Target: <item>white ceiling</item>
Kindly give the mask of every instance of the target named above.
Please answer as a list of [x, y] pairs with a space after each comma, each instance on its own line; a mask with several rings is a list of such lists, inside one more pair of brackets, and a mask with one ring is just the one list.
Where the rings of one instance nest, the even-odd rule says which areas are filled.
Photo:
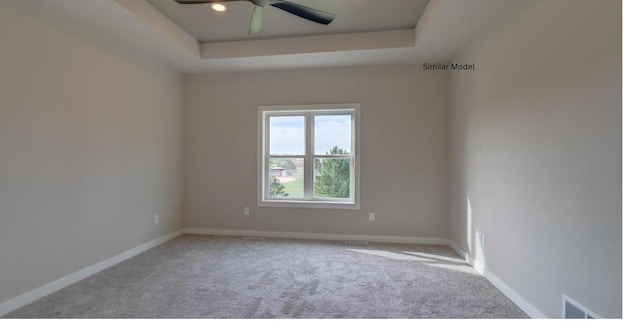
[[263, 32], [258, 35], [248, 35], [248, 28], [254, 6], [250, 1], [241, 1], [225, 3], [228, 9], [224, 12], [214, 12], [208, 4], [193, 4], [189, 5], [179, 4], [172, 0], [146, 0], [154, 7], [189, 34], [199, 42], [213, 42], [267, 38], [334, 34], [341, 33], [367, 32], [406, 29], [413, 29], [416, 25], [430, 0], [314, 0], [291, 0], [298, 4], [335, 14], [336, 18], [327, 26], [303, 19], [271, 6], [265, 6]]
[[[50, 0], [43, 0], [89, 26], [156, 61], [163, 63], [183, 73], [200, 73], [376, 65], [411, 64], [420, 68], [423, 62], [440, 62], [452, 60], [474, 44], [482, 43], [501, 31], [538, 0], [430, 0], [424, 9], [425, 0], [364, 0], [354, 1], [338, 0], [313, 1], [293, 0], [297, 2], [331, 12], [335, 10], [337, 17], [353, 17], [355, 8], [375, 3], [382, 7], [365, 10], [367, 15], [348, 23], [336, 24], [335, 29], [345, 29], [327, 34], [317, 27], [321, 25], [301, 19], [275, 8], [265, 12], [265, 34], [256, 39], [245, 39], [250, 13], [240, 7], [250, 3], [237, 3], [242, 6], [228, 6], [229, 19], [235, 17], [230, 28], [220, 28], [209, 37], [193, 36], [184, 28], [168, 18], [149, 2], [169, 4], [171, 0]], [[411, 13], [397, 9], [397, 13], [389, 9], [392, 3], [413, 8]], [[383, 15], [376, 11], [382, 8], [389, 10]], [[199, 38], [215, 40], [202, 42]], [[364, 21], [372, 24], [366, 28]], [[392, 30], [377, 30], [386, 27]]]

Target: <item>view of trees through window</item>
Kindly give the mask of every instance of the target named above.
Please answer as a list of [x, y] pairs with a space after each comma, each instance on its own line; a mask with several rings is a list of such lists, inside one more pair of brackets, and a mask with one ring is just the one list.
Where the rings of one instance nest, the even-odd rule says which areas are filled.
[[[350, 169], [351, 160], [348, 158], [316, 158], [314, 164], [314, 196], [319, 197], [342, 198], [348, 198], [350, 195]], [[348, 154], [347, 150], [334, 146], [326, 155]]]
[[[350, 194], [350, 189], [351, 159], [347, 158], [314, 158], [314, 197], [339, 198], [349, 198]], [[303, 170], [304, 159], [300, 158], [272, 158], [270, 161], [270, 168], [271, 174], [270, 181], [269, 196], [297, 198], [302, 198], [304, 195], [304, 179]], [[327, 155], [339, 155], [348, 154], [348, 150], [335, 146], [325, 153]]]

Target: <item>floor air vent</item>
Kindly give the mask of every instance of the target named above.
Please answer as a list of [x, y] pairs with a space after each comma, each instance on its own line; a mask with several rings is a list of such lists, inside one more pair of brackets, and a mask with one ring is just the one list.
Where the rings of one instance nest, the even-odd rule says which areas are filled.
[[244, 241], [245, 240], [256, 241], [264, 241], [265, 239], [264, 237], [254, 236], [243, 236]]
[[358, 245], [363, 246], [368, 245], [368, 242], [364, 241], [345, 241], [345, 244], [348, 245]]
[[595, 319], [600, 317], [595, 314], [585, 307], [571, 298], [563, 294], [563, 318], [568, 319]]

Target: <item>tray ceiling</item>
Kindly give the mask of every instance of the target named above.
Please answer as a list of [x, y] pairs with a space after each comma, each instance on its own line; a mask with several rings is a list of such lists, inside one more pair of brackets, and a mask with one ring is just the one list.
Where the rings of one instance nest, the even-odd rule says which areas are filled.
[[[43, 9], [43, 13], [51, 12], [54, 7], [65, 12], [68, 16], [86, 24], [86, 28], [99, 30], [103, 36], [139, 52], [149, 58], [166, 64], [184, 73], [247, 71], [373, 65], [410, 64], [420, 70], [424, 62], [443, 62], [455, 59], [474, 45], [485, 43], [535, 4], [536, 0], [291, 0], [301, 4], [336, 13], [337, 17], [328, 27], [299, 18], [276, 8], [266, 8], [263, 35], [247, 36], [252, 3], [242, 1], [230, 3], [223, 16], [218, 16], [205, 4], [180, 7], [171, 0], [40, 0], [52, 10]], [[185, 15], [184, 21], [194, 20], [192, 28], [183, 27], [167, 16]], [[175, 14], [165, 14], [172, 12], [161, 6], [173, 6]], [[210, 24], [217, 25], [215, 29], [208, 28]]]
[[318, 35], [410, 29], [414, 29], [430, 0], [292, 0], [292, 2], [336, 14], [335, 20], [327, 26], [309, 21], [298, 17], [271, 6], [265, 6], [264, 25], [262, 33], [258, 35], [247, 35], [248, 28], [254, 6], [250, 1], [226, 2], [227, 11], [221, 12], [213, 11], [208, 4], [186, 5], [179, 4], [172, 0], [146, 0], [154, 7], [199, 42], [213, 42], [285, 37]]

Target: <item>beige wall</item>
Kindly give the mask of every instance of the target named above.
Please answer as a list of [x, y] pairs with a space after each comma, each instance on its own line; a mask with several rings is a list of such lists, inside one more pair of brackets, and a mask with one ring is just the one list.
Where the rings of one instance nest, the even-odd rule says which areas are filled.
[[[1, 1], [0, 4], [0, 189], [0, 303], [172, 231], [181, 228], [182, 168], [182, 78], [178, 74], [147, 62], [144, 58], [81, 26], [38, 1]], [[155, 213], [161, 216], [160, 224], [154, 224]]]
[[[447, 238], [447, 223], [448, 77], [446, 73], [424, 73], [419, 66], [352, 68], [321, 70], [301, 70], [237, 74], [191, 75], [186, 78], [185, 98], [186, 104], [186, 173], [185, 222], [186, 227], [333, 234]], [[297, 209], [257, 207], [257, 105], [348, 103], [361, 103], [361, 210]], [[368, 222], [368, 212], [376, 212], [376, 222]], [[251, 207], [251, 216], [243, 216], [243, 206]]]
[[[561, 316], [561, 294], [565, 293], [602, 317], [621, 317], [621, 249], [621, 6], [619, 1], [585, 0], [541, 0], [523, 16], [489, 42], [467, 53], [461, 60], [476, 63], [477, 71], [454, 74], [452, 78], [452, 173], [451, 236], [454, 242], [486, 265], [486, 269], [504, 282], [545, 315], [552, 317]], [[474, 235], [477, 228], [486, 234], [486, 249], [479, 246]]]

